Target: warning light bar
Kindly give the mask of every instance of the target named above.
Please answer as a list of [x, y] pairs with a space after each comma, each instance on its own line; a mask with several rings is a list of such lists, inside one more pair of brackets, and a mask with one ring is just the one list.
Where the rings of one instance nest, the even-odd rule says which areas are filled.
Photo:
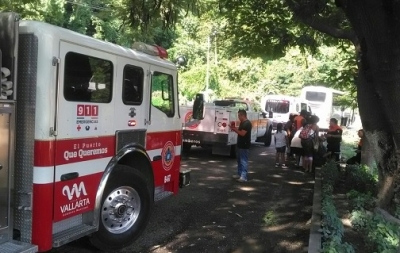
[[154, 56], [158, 56], [163, 59], [167, 59], [168, 58], [168, 54], [166, 50], [163, 48], [159, 46], [155, 45], [151, 45], [141, 42], [134, 42], [133, 46], [132, 44], [132, 49]]

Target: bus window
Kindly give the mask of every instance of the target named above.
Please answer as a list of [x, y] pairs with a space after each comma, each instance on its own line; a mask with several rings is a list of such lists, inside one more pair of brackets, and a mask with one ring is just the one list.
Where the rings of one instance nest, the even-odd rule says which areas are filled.
[[306, 103], [301, 103], [301, 110], [304, 110], [309, 111]]
[[320, 102], [325, 102], [326, 98], [326, 94], [327, 93], [323, 92], [307, 91], [306, 93], [306, 97], [305, 99], [309, 101]]
[[275, 113], [288, 113], [290, 104], [289, 101], [277, 100], [267, 100], [265, 107], [265, 111], [269, 112], [270, 111], [274, 112]]

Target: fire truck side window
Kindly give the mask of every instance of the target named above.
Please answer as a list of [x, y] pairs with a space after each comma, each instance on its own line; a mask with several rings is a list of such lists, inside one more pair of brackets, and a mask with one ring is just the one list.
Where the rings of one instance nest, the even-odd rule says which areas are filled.
[[173, 80], [172, 76], [164, 73], [155, 72], [152, 77], [152, 98], [151, 96], [152, 105], [157, 108], [163, 112], [169, 117], [173, 117], [175, 112], [174, 111]]
[[66, 53], [65, 61], [64, 84], [64, 96], [67, 101], [88, 102], [107, 103], [111, 101], [112, 95], [112, 86], [113, 66], [111, 62], [106, 60], [85, 55], [72, 52]]
[[139, 105], [142, 103], [143, 97], [143, 88], [144, 72], [142, 68], [137, 67], [129, 65], [126, 65], [124, 68], [123, 79], [123, 90], [122, 95], [123, 103], [127, 105]]

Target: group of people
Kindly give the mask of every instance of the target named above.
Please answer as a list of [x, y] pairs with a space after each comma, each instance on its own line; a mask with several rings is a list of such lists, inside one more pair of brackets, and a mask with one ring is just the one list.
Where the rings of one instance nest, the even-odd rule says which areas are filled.
[[[316, 115], [311, 115], [303, 109], [299, 115], [291, 114], [288, 121], [284, 126], [281, 122], [277, 126], [277, 131], [275, 135], [276, 157], [276, 167], [288, 168], [284, 162], [291, 158], [295, 158], [295, 165], [304, 168], [305, 172], [312, 172], [315, 162], [322, 163], [328, 156], [338, 161], [340, 157], [340, 146], [342, 139], [342, 135], [343, 131], [339, 125], [337, 119], [333, 118], [330, 119], [329, 128], [326, 134], [320, 135], [318, 124], [319, 119]], [[322, 145], [326, 140], [327, 146]], [[287, 148], [287, 157], [285, 157], [286, 150]]]
[[326, 140], [328, 142], [327, 151], [335, 155], [340, 153], [340, 145], [342, 133], [342, 129], [337, 124], [337, 120], [334, 118], [330, 119], [330, 124], [328, 132], [324, 135], [320, 137], [318, 124], [319, 118], [315, 115], [310, 115], [307, 111], [302, 110], [299, 115], [292, 114], [284, 127], [282, 123], [277, 124], [277, 131], [275, 135], [276, 159], [275, 167], [287, 168], [285, 161], [286, 146], [288, 149], [288, 158], [294, 157], [296, 166], [302, 166], [306, 172], [312, 172], [313, 168], [313, 163], [315, 159], [325, 155], [325, 151], [322, 142]]
[[[319, 163], [329, 156], [337, 161], [340, 159], [340, 149], [343, 130], [338, 124], [337, 119], [331, 117], [328, 130], [325, 135], [320, 135], [318, 126], [319, 118], [315, 115], [311, 115], [306, 110], [302, 110], [299, 115], [292, 114], [285, 126], [281, 123], [277, 124], [277, 130], [274, 136], [276, 152], [276, 162], [275, 167], [287, 168], [285, 153], [287, 152], [288, 159], [294, 157], [296, 166], [304, 168], [305, 172], [312, 172], [315, 161]], [[246, 182], [247, 180], [249, 150], [251, 143], [251, 134], [252, 124], [247, 118], [247, 114], [245, 110], [238, 110], [238, 116], [240, 123], [239, 127], [234, 126], [230, 126], [231, 130], [238, 134], [237, 143], [237, 160], [238, 164], [237, 173], [232, 177], [239, 182]], [[348, 164], [360, 163], [361, 157], [361, 141], [360, 141], [357, 154], [356, 156], [348, 160]], [[358, 134], [361, 139], [364, 130], [360, 130]], [[322, 143], [327, 142], [326, 148]]]

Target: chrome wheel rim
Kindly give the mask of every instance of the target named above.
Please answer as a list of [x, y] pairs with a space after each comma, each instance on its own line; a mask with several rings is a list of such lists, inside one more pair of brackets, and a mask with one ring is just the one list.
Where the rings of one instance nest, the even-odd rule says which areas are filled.
[[127, 186], [123, 186], [116, 189], [111, 192], [106, 198], [102, 206], [101, 213], [102, 221], [105, 228], [110, 232], [114, 234], [120, 234], [125, 232], [133, 226], [137, 220], [141, 210], [141, 204], [140, 197], [137, 191], [131, 187]]

